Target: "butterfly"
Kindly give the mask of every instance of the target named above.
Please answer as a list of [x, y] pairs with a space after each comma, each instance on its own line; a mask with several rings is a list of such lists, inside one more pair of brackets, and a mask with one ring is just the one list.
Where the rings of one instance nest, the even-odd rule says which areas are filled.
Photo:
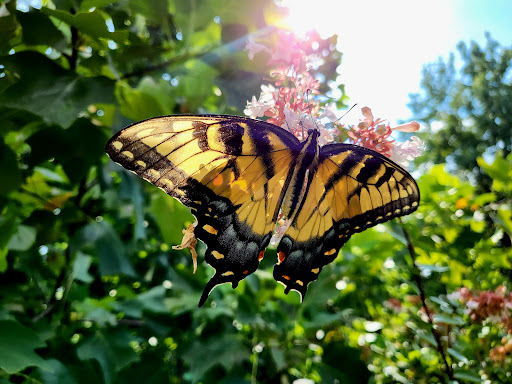
[[274, 232], [278, 218], [284, 215], [290, 223], [277, 248], [277, 260], [273, 272], [274, 279], [285, 286], [285, 293], [295, 289], [304, 298], [309, 284], [316, 279], [324, 266], [334, 261], [340, 249], [353, 234], [394, 218], [412, 213], [419, 205], [419, 189], [411, 175], [389, 159], [374, 151], [355, 145], [338, 143], [319, 146], [319, 131], [309, 130], [307, 139], [301, 142], [289, 132], [275, 125], [245, 117], [222, 115], [182, 115], [157, 117], [133, 124], [113, 136], [106, 145], [106, 151], [111, 159], [163, 190], [189, 208], [196, 219], [195, 235], [206, 244], [205, 261], [216, 270], [206, 285], [199, 302], [200, 307], [204, 304], [213, 288], [219, 284], [230, 283], [234, 289], [239, 282], [257, 269]]

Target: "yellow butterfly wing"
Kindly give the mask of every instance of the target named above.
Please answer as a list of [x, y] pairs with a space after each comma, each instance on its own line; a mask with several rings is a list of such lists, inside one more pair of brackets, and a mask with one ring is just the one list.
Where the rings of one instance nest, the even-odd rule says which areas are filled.
[[285, 292], [292, 290], [299, 292], [302, 299], [306, 293], [308, 284], [317, 278], [322, 268], [337, 257], [340, 247], [347, 242], [352, 234], [399, 216], [407, 215], [417, 209], [419, 202], [419, 189], [413, 178], [399, 166], [379, 153], [359, 146], [344, 144], [331, 144], [321, 148], [318, 167], [310, 176], [303, 199], [296, 215], [278, 247], [278, 263], [274, 268], [274, 278], [285, 285]]
[[190, 208], [198, 222], [194, 234], [207, 245], [205, 260], [215, 268], [216, 272], [204, 289], [199, 305], [203, 305], [212, 289], [219, 284], [230, 282], [235, 288], [239, 281], [255, 271], [274, 230], [285, 180], [294, 156], [300, 149], [300, 143], [294, 136], [274, 125], [251, 119], [234, 116], [164, 116], [137, 123], [119, 132], [106, 144], [106, 152], [114, 161], [160, 188]]

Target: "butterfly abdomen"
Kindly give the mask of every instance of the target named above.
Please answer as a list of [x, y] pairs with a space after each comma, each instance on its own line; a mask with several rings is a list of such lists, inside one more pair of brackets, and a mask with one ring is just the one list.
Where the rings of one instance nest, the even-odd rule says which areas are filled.
[[318, 140], [319, 132], [315, 130], [311, 132], [306, 141], [302, 142], [302, 147], [290, 167], [282, 194], [281, 203], [281, 211], [290, 221], [294, 216], [301, 203], [307, 188], [307, 184], [311, 183], [311, 177], [314, 176], [318, 162], [319, 149]]

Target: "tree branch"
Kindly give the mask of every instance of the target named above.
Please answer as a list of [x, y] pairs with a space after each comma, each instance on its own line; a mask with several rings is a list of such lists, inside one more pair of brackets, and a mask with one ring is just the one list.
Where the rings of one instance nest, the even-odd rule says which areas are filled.
[[192, 59], [200, 59], [208, 55], [210, 53], [207, 51], [205, 52], [200, 52], [193, 54], [184, 54], [180, 56], [167, 60], [161, 63], [149, 65], [143, 68], [135, 70], [131, 72], [127, 72], [120, 77], [122, 79], [127, 79], [131, 77], [135, 77], [135, 76], [139, 77], [147, 73], [168, 67], [168, 66], [186, 62]]

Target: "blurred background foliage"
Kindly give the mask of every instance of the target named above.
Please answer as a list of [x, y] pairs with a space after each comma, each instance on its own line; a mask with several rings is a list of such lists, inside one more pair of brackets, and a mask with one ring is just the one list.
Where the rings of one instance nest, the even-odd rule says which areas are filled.
[[[199, 295], [212, 270], [202, 262], [194, 275], [189, 251], [173, 251], [170, 246], [181, 243], [181, 230], [194, 219], [187, 209], [159, 190], [110, 162], [102, 150], [110, 135], [134, 121], [165, 114], [194, 113], [238, 114], [268, 77], [265, 60], [250, 61], [243, 50], [248, 32], [272, 31], [284, 11], [269, 0], [148, 0], [47, 0], [36, 10], [23, 1], [0, 1], [0, 383], [284, 383], [511, 383], [511, 255], [512, 217], [511, 92], [511, 53], [489, 37], [486, 47], [460, 45], [461, 70], [455, 68], [453, 59], [425, 67], [423, 93], [412, 97], [411, 108], [428, 128], [423, 135], [430, 148], [418, 163], [418, 181], [423, 199], [417, 213], [353, 236], [334, 263], [326, 267], [301, 305], [297, 294], [285, 295], [270, 273], [275, 257], [267, 256], [257, 272], [244, 280], [235, 291], [226, 285], [216, 288], [205, 308], [197, 309]], [[334, 49], [315, 72], [327, 94], [342, 55]], [[337, 44], [334, 36], [321, 43]]]

